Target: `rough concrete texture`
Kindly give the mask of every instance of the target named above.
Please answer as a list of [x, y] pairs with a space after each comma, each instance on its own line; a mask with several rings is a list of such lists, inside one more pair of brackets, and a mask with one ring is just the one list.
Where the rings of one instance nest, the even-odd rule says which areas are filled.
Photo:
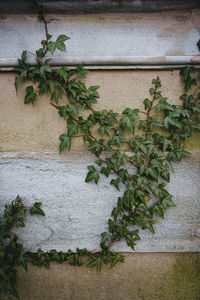
[[[66, 263], [61, 265], [53, 263], [50, 270], [30, 266], [28, 273], [20, 269], [19, 272], [19, 285], [18, 290], [22, 300], [114, 300], [199, 300], [200, 294], [200, 254], [190, 254], [186, 253], [182, 254], [151, 253], [147, 254], [133, 254], [126, 255], [125, 263], [116, 265], [112, 270], [104, 266], [101, 273], [96, 277], [95, 270], [82, 267], [73, 267]], [[14, 300], [14, 297], [2, 297], [1, 300]]]
[[[130, 14], [79, 16], [66, 16], [52, 15], [48, 16], [49, 25], [48, 23], [49, 33], [53, 35], [53, 40], [55, 40], [59, 34], [65, 34], [71, 38], [66, 43], [67, 49], [66, 53], [55, 51], [53, 58], [52, 64], [61, 65], [66, 64], [75, 65], [83, 62], [90, 65], [151, 65], [187, 64], [191, 63], [194, 56], [199, 56], [198, 48], [196, 44], [199, 39], [200, 26], [199, 21], [200, 13], [200, 9], [195, 9], [186, 11], [175, 11], [140, 14]], [[0, 42], [5, 46], [0, 48], [0, 66], [12, 66], [18, 64], [17, 60], [24, 49], [35, 53], [36, 49], [40, 48], [40, 43], [45, 37], [44, 29], [35, 16], [8, 16], [0, 18]], [[28, 58], [29, 62], [35, 63], [35, 57], [29, 53]]]
[[[85, 184], [84, 179], [87, 173], [87, 165], [93, 164], [94, 158], [83, 153], [85, 146], [79, 137], [73, 141], [71, 152], [60, 156], [54, 153], [58, 151], [59, 135], [65, 131], [65, 122], [58, 116], [57, 112], [49, 103], [48, 97], [41, 97], [34, 105], [23, 105], [23, 99], [26, 85], [20, 86], [19, 97], [16, 96], [14, 86], [14, 74], [0, 74], [0, 126], [1, 130], [0, 143], [1, 158], [0, 181], [1, 210], [3, 205], [13, 200], [17, 194], [21, 195], [27, 204], [31, 205], [35, 201], [42, 201], [46, 217], [31, 217], [27, 219], [27, 228], [21, 230], [21, 238], [28, 249], [36, 250], [41, 246], [45, 251], [54, 248], [61, 250], [74, 249], [78, 246], [97, 250], [100, 233], [106, 230], [106, 223], [117, 197], [118, 193], [103, 176], [97, 187], [94, 183]], [[175, 167], [175, 172], [168, 187], [178, 207], [169, 209], [164, 221], [159, 220], [159, 224], [155, 226], [156, 230], [156, 235], [146, 232], [142, 232], [142, 239], [138, 244], [136, 251], [199, 251], [199, 239], [192, 234], [199, 223], [200, 216], [199, 193], [200, 195], [198, 152], [194, 160], [186, 160]], [[171, 103], [179, 103], [179, 97], [183, 92], [183, 87], [178, 71], [150, 71], [93, 71], [88, 74], [86, 85], [100, 85], [100, 99], [95, 109], [112, 109], [119, 112], [127, 107], [143, 107], [143, 99], [149, 96], [152, 78], [160, 76], [163, 87], [163, 95], [168, 97]], [[196, 151], [200, 148], [200, 140], [198, 134], [188, 144], [188, 149]], [[130, 251], [123, 242], [114, 248], [119, 251]], [[30, 154], [34, 151], [40, 153]]]
[[[66, 251], [70, 248], [74, 250], [78, 247], [93, 250], [99, 250], [100, 234], [108, 229], [107, 222], [119, 196], [123, 194], [123, 186], [119, 192], [109, 184], [114, 175], [107, 178], [102, 175], [98, 185], [84, 182], [87, 172], [87, 165], [93, 164], [94, 158], [83, 153], [79, 155], [63, 155], [59, 158], [58, 154], [15, 154], [3, 153], [0, 157], [0, 188], [1, 210], [5, 204], [10, 202], [18, 193], [24, 200], [26, 205], [30, 206], [34, 201], [42, 201], [46, 216], [28, 216], [26, 222], [27, 226], [16, 231], [27, 250], [35, 251], [39, 248], [46, 250], [54, 249]], [[176, 207], [167, 210], [164, 221], [157, 216], [158, 223], [155, 227], [156, 234], [154, 235], [146, 230], [140, 233], [141, 238], [136, 247], [136, 252], [172, 252], [199, 251], [200, 242], [198, 237], [194, 236], [194, 230], [198, 226], [200, 219], [200, 163], [196, 160], [188, 159], [174, 165], [175, 171], [167, 188], [173, 196]], [[118, 242], [112, 249], [118, 251], [133, 251], [123, 242]]]
[[[39, 152], [44, 151], [58, 151], [59, 137], [66, 129], [65, 123], [60, 117], [54, 107], [49, 104], [49, 98], [42, 96], [36, 101], [34, 105], [24, 105], [23, 101], [25, 93], [25, 87], [30, 83], [22, 84], [19, 90], [19, 95], [17, 98], [14, 86], [14, 81], [15, 75], [11, 73], [0, 73], [0, 126], [1, 130], [0, 141], [0, 152], [26, 152], [35, 151]], [[163, 96], [168, 97], [170, 103], [181, 103], [180, 96], [183, 92], [183, 86], [178, 70], [174, 71], [158, 71], [153, 70], [143, 71], [133, 71], [92, 71], [87, 74], [86, 86], [95, 85], [100, 85], [99, 91], [100, 95], [100, 99], [95, 107], [96, 110], [107, 109], [112, 109], [117, 112], [122, 112], [126, 107], [139, 108], [143, 109], [143, 101], [146, 97], [150, 97], [149, 93], [149, 89], [152, 85], [152, 79], [158, 75], [162, 82], [162, 92]], [[199, 134], [195, 134], [193, 138], [188, 141], [187, 149], [194, 151], [200, 150], [200, 143]], [[84, 144], [80, 138], [75, 138], [72, 144], [72, 151], [83, 151], [85, 148]]]

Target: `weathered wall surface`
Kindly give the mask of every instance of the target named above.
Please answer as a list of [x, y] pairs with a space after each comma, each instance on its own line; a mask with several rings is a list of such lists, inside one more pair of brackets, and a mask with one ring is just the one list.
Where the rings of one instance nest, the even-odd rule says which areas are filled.
[[[123, 264], [116, 265], [114, 269], [104, 267], [101, 273], [97, 277], [95, 270], [82, 267], [75, 268], [66, 263], [62, 265], [52, 263], [50, 271], [44, 268], [40, 269], [36, 267], [30, 266], [28, 273], [20, 269], [19, 276], [19, 288], [21, 300], [53, 300], [57, 299], [62, 300], [111, 300], [115, 299], [120, 300], [199, 300], [200, 282], [200, 254], [195, 253], [193, 254], [174, 254], [158, 253], [140, 254], [126, 254], [126, 262]], [[14, 297], [3, 297], [2, 300], [14, 300]]]
[[[50, 15], [46, 18], [49, 22], [49, 31], [53, 36], [53, 40], [60, 34], [66, 34], [71, 38], [66, 42], [67, 48], [67, 53], [61, 53], [56, 50], [52, 64], [56, 65], [60, 65], [64, 64], [75, 65], [82, 62], [95, 68], [103, 67], [110, 68], [136, 68], [139, 66], [145, 68], [149, 68], [160, 65], [164, 66], [189, 64], [200, 60], [199, 52], [196, 44], [199, 38], [200, 25], [199, 23], [200, 13], [198, 9], [192, 10], [180, 11], [133, 14], [110, 14], [86, 16], [70, 16]], [[24, 49], [34, 53], [40, 46], [40, 42], [44, 37], [44, 28], [33, 15], [24, 16], [7, 16], [0, 21], [0, 40], [3, 46], [6, 39], [6, 47], [0, 47], [0, 67], [9, 67], [17, 64], [17, 59], [21, 54]], [[34, 63], [35, 57], [28, 52], [28, 62]]]
[[[119, 194], [109, 183], [111, 181], [103, 176], [98, 185], [84, 182], [87, 172], [87, 165], [92, 165], [95, 157], [84, 151], [85, 148], [81, 138], [76, 138], [72, 145], [71, 153], [58, 154], [59, 135], [65, 131], [66, 126], [53, 107], [49, 103], [48, 97], [42, 97], [36, 101], [35, 105], [24, 105], [23, 100], [25, 88], [21, 87], [17, 98], [14, 87], [14, 74], [8, 73], [1, 73], [0, 122], [1, 127], [0, 146], [1, 151], [0, 158], [0, 183], [1, 209], [5, 203], [12, 201], [18, 193], [29, 206], [35, 201], [42, 201], [46, 217], [35, 217], [27, 219], [27, 228], [19, 230], [22, 241], [28, 249], [35, 251], [40, 247], [45, 250], [55, 249], [67, 251], [70, 247], [74, 251], [77, 246], [97, 250], [100, 234], [107, 229], [107, 221], [118, 196], [123, 193], [123, 189]], [[155, 225], [156, 235], [144, 231], [141, 235], [141, 239], [136, 248], [137, 252], [168, 251], [199, 251], [199, 239], [193, 236], [194, 228], [198, 227], [200, 216], [200, 165], [198, 151], [200, 147], [199, 135], [198, 134], [188, 142], [188, 149], [196, 153], [196, 158], [184, 160], [179, 164], [174, 164], [175, 172], [172, 176], [168, 189], [173, 195], [176, 208], [171, 208], [166, 214], [166, 218]], [[158, 75], [162, 79], [163, 95], [168, 96], [170, 103], [178, 103], [183, 88], [178, 71], [137, 71], [91, 71], [88, 75], [86, 85], [100, 84], [100, 99], [96, 109], [112, 109], [120, 113], [125, 107], [142, 107], [144, 98], [149, 95], [152, 78]], [[118, 243], [113, 249], [120, 251], [131, 251], [124, 243]]]
[[[78, 137], [73, 141], [71, 153], [58, 154], [59, 136], [66, 130], [66, 125], [49, 102], [48, 96], [40, 97], [33, 106], [22, 104], [26, 85], [21, 85], [18, 98], [14, 89], [14, 73], [2, 72], [0, 77], [0, 211], [19, 194], [27, 206], [36, 201], [42, 201], [46, 217], [35, 216], [27, 218], [26, 227], [19, 230], [20, 239], [28, 250], [36, 251], [39, 247], [45, 250], [55, 249], [64, 251], [69, 248], [86, 247], [91, 250], [97, 250], [100, 234], [107, 229], [107, 220], [119, 194], [110, 186], [109, 181], [102, 177], [97, 185], [84, 182], [88, 165], [92, 164], [94, 157], [85, 151], [83, 142]], [[187, 149], [193, 153], [193, 158], [184, 160], [178, 164], [174, 165], [175, 171], [167, 188], [173, 195], [176, 207], [168, 210], [164, 220], [158, 219], [155, 236], [148, 232], [142, 232], [135, 254], [129, 253], [125, 264], [117, 266], [114, 272], [104, 267], [104, 272], [95, 278], [95, 270], [75, 268], [66, 264], [52, 264], [52, 270], [40, 269], [31, 266], [28, 273], [20, 272], [19, 290], [22, 300], [86, 299], [169, 300], [198, 300], [200, 293], [200, 271], [199, 256], [200, 240], [194, 236], [194, 230], [200, 223], [200, 135], [196, 133], [187, 144]], [[169, 98], [169, 102], [178, 104], [183, 87], [177, 67], [193, 61], [199, 62], [198, 50], [195, 44], [199, 38], [200, 24], [200, 11], [197, 10], [149, 14], [104, 16], [78, 17], [51, 16], [50, 30], [55, 34], [65, 33], [73, 37], [68, 43], [68, 53], [61, 57], [56, 54], [56, 64], [86, 62], [90, 68], [97, 68], [87, 75], [86, 85], [99, 85], [100, 100], [95, 109], [112, 109], [120, 113], [125, 107], [142, 107], [144, 98], [148, 97], [152, 79], [158, 75], [162, 82], [162, 94]], [[0, 47], [0, 69], [13, 68], [23, 49], [35, 50], [43, 36], [44, 31], [33, 16], [2, 18], [0, 23], [1, 39], [7, 43], [7, 48]], [[112, 248], [118, 251], [131, 251], [123, 242]], [[77, 52], [80, 42], [84, 42], [82, 48]], [[194, 252], [189, 254], [177, 252]]]

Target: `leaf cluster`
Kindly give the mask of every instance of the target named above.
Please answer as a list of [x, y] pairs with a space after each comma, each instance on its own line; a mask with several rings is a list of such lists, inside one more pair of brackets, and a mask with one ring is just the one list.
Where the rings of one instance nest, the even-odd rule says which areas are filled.
[[23, 245], [18, 242], [18, 238], [16, 234], [12, 232], [12, 228], [15, 227], [17, 228], [25, 226], [25, 217], [28, 212], [32, 215], [37, 214], [45, 215], [41, 208], [40, 209], [41, 203], [35, 202], [33, 207], [29, 209], [25, 207], [21, 198], [18, 195], [15, 200], [9, 205], [5, 205], [4, 214], [0, 219], [0, 294], [2, 291], [5, 295], [9, 292], [19, 300], [19, 296], [16, 289], [17, 285], [17, 275], [16, 266], [22, 266], [27, 272], [28, 266], [27, 264], [29, 260]]

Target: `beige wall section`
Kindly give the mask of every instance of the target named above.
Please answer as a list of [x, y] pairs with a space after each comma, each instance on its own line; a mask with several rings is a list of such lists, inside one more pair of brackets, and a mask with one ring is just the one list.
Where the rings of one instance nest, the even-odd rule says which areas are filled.
[[[48, 151], [58, 152], [59, 135], [64, 132], [66, 127], [64, 121], [59, 117], [55, 108], [48, 104], [49, 100], [47, 96], [41, 96], [36, 102], [34, 106], [23, 104], [23, 100], [27, 83], [22, 84], [19, 90], [19, 96], [17, 97], [15, 92], [14, 83], [15, 73], [0, 73], [0, 126], [1, 130], [0, 141], [0, 151], [5, 152], [28, 152], [33, 151], [37, 152]], [[160, 71], [156, 70], [148, 71], [137, 70], [133, 71], [92, 71], [88, 74], [86, 82], [87, 86], [92, 85], [100, 85], [99, 91], [100, 95], [99, 103], [95, 106], [96, 110], [105, 108], [120, 112], [127, 107], [143, 107], [143, 103], [144, 98], [149, 97], [149, 89], [151, 86], [152, 79], [158, 75], [162, 82], [162, 91], [163, 95], [169, 98], [170, 103], [178, 103], [179, 96], [183, 93], [183, 85], [180, 78], [178, 70], [174, 71]], [[197, 134], [188, 144], [189, 149], [195, 151], [200, 148], [200, 140]], [[80, 138], [73, 140], [72, 151], [83, 151], [84, 146]]]
[[[199, 300], [200, 292], [200, 254], [192, 254], [184, 253], [182, 254], [150, 253], [148, 254], [130, 254], [126, 256], [125, 264], [117, 264], [112, 270], [104, 266], [102, 271], [97, 277], [95, 269], [90, 269], [83, 267], [74, 267], [66, 263], [61, 265], [57, 263], [52, 263], [50, 270], [43, 268], [41, 269], [36, 267], [30, 266], [27, 274], [22, 268], [19, 269], [19, 286], [18, 290], [22, 300], [123, 300]], [[3, 297], [2, 300], [14, 300], [14, 297]]]

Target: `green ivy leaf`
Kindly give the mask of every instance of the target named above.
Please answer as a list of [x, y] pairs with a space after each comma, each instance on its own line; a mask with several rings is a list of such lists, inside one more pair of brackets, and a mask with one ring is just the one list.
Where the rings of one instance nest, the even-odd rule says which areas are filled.
[[116, 223], [118, 215], [120, 214], [120, 212], [118, 208], [114, 207], [112, 211], [111, 215], [114, 219], [115, 223]]
[[71, 39], [67, 36], [65, 35], [59, 35], [56, 41], [56, 48], [61, 51], [65, 51], [64, 52], [66, 51], [66, 47], [64, 43], [64, 41], [69, 40], [67, 39]]
[[153, 224], [157, 223], [154, 221], [150, 221], [148, 222], [143, 224], [142, 227], [143, 231], [145, 229], [150, 229], [148, 230], [154, 234], [155, 234], [155, 231], [153, 225]]
[[16, 226], [17, 228], [21, 227], [25, 227], [24, 220], [23, 218], [19, 218], [18, 223], [17, 221]]
[[67, 130], [67, 135], [70, 137], [78, 133], [78, 126], [70, 119], [68, 119], [67, 124], [68, 132]]
[[56, 84], [55, 81], [50, 80], [49, 82], [48, 82], [51, 94], [53, 94]]
[[35, 214], [39, 214], [40, 215], [45, 216], [45, 214], [41, 208], [40, 208], [42, 204], [42, 202], [35, 202], [34, 205], [30, 210], [31, 215]]
[[98, 166], [101, 166], [103, 162], [101, 159], [97, 159], [96, 162]]
[[91, 262], [86, 265], [87, 268], [96, 267], [97, 273], [98, 275], [101, 270], [101, 267], [103, 263], [103, 261], [98, 256], [92, 255], [93, 259]]
[[164, 119], [163, 123], [166, 129], [169, 129], [169, 125], [171, 125], [178, 128], [182, 128], [181, 127], [180, 123], [176, 120], [171, 118], [168, 116]]
[[129, 129], [132, 134], [134, 134], [134, 132], [135, 126], [134, 121], [140, 117], [138, 115], [139, 111], [138, 109], [134, 109], [126, 108], [123, 112], [123, 114], [127, 114], [129, 116], [122, 118], [121, 119], [121, 125], [124, 130], [125, 128]]
[[152, 107], [152, 100], [151, 102], [148, 98], [144, 98], [146, 99], [143, 101], [145, 107], [145, 111], [146, 110], [151, 107]]
[[111, 171], [110, 168], [106, 167], [108, 168], [105, 167], [102, 167], [101, 169], [101, 173], [105, 175], [107, 177], [108, 177]]
[[55, 53], [56, 47], [56, 42], [54, 42], [50, 41], [48, 44], [48, 48], [51, 54], [53, 55], [54, 51]]
[[124, 263], [124, 256], [121, 255], [117, 253], [113, 253], [113, 255], [111, 257], [111, 263], [110, 268], [114, 267], [118, 262], [120, 262]]
[[33, 86], [29, 86], [27, 87], [26, 88], [26, 95], [24, 101], [25, 104], [27, 104], [31, 102], [32, 102], [32, 105], [37, 97], [37, 95], [34, 91]]
[[149, 169], [148, 167], [148, 172], [152, 178], [156, 180], [157, 183], [158, 181], [158, 173], [156, 169], [150, 167]]
[[162, 200], [161, 204], [163, 208], [163, 209], [167, 209], [169, 207], [175, 207], [176, 206], [175, 203], [170, 199], [172, 198], [168, 196], [166, 197]]
[[89, 166], [87, 167], [89, 171], [85, 180], [85, 182], [88, 182], [94, 180], [96, 184], [98, 183], [99, 179], [100, 178], [98, 173], [95, 167], [93, 166]]
[[115, 186], [118, 191], [120, 190], [119, 187], [120, 179], [118, 178], [116, 179], [112, 179], [110, 182], [110, 184]]
[[166, 99], [168, 98], [162, 98], [157, 105], [157, 111], [159, 112], [163, 110], [171, 111], [175, 111], [174, 110], [173, 106], [166, 102]]
[[60, 139], [61, 142], [59, 148], [59, 152], [61, 153], [66, 146], [67, 148], [70, 152], [71, 146], [71, 138], [64, 133], [65, 134], [61, 134], [59, 139]]

